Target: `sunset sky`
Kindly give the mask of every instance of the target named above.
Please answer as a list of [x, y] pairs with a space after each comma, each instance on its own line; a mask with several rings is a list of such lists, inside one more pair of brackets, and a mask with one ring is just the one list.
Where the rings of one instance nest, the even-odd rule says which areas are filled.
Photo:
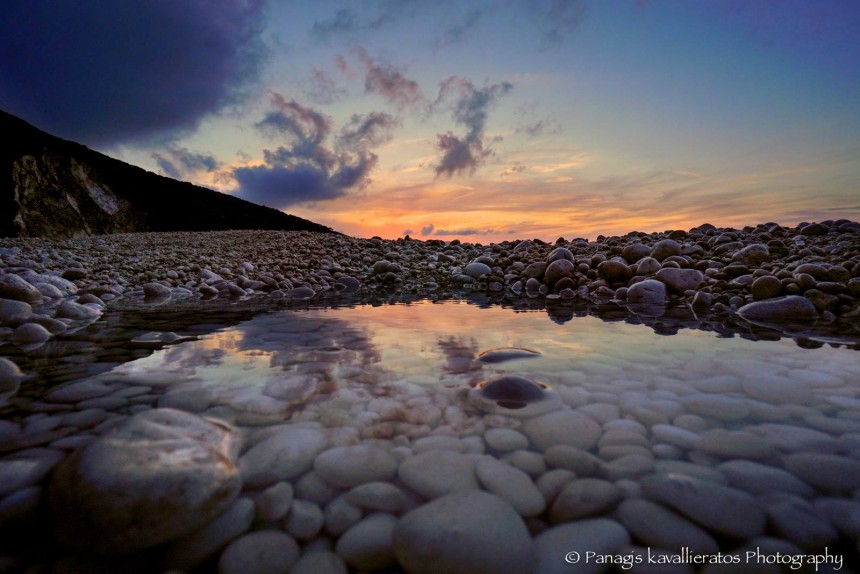
[[120, 2], [14, 0], [0, 23], [0, 107], [45, 130], [158, 173], [204, 185], [316, 221], [351, 235], [492, 241], [537, 237], [546, 240], [692, 227], [705, 222], [723, 226], [860, 217], [860, 3], [856, 0], [489, 0], [482, 2], [443, 0], [312, 1], [240, 0]]

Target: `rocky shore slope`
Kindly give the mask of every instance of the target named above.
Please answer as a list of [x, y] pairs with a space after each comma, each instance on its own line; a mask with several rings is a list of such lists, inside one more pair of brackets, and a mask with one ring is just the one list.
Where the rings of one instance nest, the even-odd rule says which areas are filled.
[[724, 229], [705, 224], [690, 230], [655, 233], [632, 232], [623, 236], [599, 237], [594, 240], [559, 238], [553, 245], [536, 239], [489, 244], [431, 241], [366, 239], [307, 232], [251, 231], [123, 234], [63, 239], [17, 238], [0, 241], [0, 337], [23, 343], [37, 343], [63, 331], [67, 322], [97, 317], [107, 305], [138, 300], [177, 301], [194, 299], [234, 301], [257, 297], [269, 300], [313, 300], [331, 295], [380, 291], [421, 295], [448, 289], [481, 291], [504, 298], [574, 301], [614, 301], [637, 310], [683, 302], [699, 313], [735, 313], [751, 321], [856, 321], [860, 311], [860, 222], [840, 220], [801, 224], [794, 228], [769, 223], [737, 229]]

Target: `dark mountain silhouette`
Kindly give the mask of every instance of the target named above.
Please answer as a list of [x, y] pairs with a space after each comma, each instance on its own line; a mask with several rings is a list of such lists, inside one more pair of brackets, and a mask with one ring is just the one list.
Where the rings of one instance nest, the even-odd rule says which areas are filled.
[[155, 174], [92, 150], [83, 145], [50, 135], [20, 119], [0, 110], [0, 237], [28, 236], [67, 237], [83, 234], [99, 234], [142, 231], [199, 231], [237, 229], [265, 229], [334, 232], [331, 228], [229, 195]]

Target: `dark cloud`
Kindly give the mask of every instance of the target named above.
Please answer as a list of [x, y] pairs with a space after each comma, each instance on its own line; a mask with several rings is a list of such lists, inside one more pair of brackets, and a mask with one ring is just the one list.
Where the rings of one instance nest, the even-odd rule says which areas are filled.
[[388, 114], [375, 112], [365, 115], [354, 115], [348, 124], [342, 128], [332, 144], [327, 143], [332, 131], [331, 119], [317, 111], [291, 100], [286, 100], [280, 93], [272, 92], [270, 98], [273, 107], [256, 126], [261, 131], [269, 136], [283, 139], [285, 144], [264, 151], [264, 165], [237, 168], [232, 172], [239, 187], [239, 197], [281, 209], [296, 203], [331, 200], [348, 194], [351, 190], [360, 189], [369, 183], [369, 175], [378, 163], [378, 156], [369, 150], [390, 138], [390, 130], [397, 125], [397, 120]]
[[411, 229], [405, 229], [404, 231], [403, 229], [402, 235], [407, 236], [411, 235], [415, 232]]
[[492, 152], [491, 148], [484, 145], [485, 130], [489, 109], [505, 94], [514, 87], [510, 82], [504, 82], [476, 89], [470, 80], [456, 76], [452, 76], [441, 84], [438, 96], [432, 107], [436, 110], [440, 107], [450, 108], [454, 121], [468, 130], [464, 136], [457, 136], [450, 132], [437, 135], [437, 147], [442, 153], [442, 157], [435, 167], [437, 176], [444, 175], [451, 176], [464, 173], [472, 174]]
[[545, 49], [557, 46], [565, 43], [578, 27], [586, 11], [584, 0], [529, 0], [529, 6], [531, 17], [541, 36], [541, 47]]
[[370, 57], [363, 48], [356, 48], [354, 52], [364, 66], [365, 72], [365, 92], [379, 94], [395, 105], [400, 106], [414, 105], [420, 103], [425, 98], [417, 82], [406, 77], [400, 70], [389, 64], [379, 62]]
[[4, 5], [4, 15], [0, 22], [0, 106], [52, 133], [93, 145], [107, 145], [167, 136], [178, 131], [193, 129], [202, 118], [240, 100], [244, 89], [256, 78], [265, 55], [260, 36], [264, 0], [212, 0], [205, 2], [177, 2], [173, 0], [150, 0], [143, 2], [20, 0]]
[[164, 175], [177, 179], [186, 179], [200, 172], [212, 172], [218, 169], [221, 164], [212, 154], [206, 154], [194, 153], [183, 147], [170, 146], [165, 149], [151, 154]]
[[506, 232], [493, 229], [492, 228], [483, 230], [472, 228], [466, 228], [464, 229], [455, 229], [451, 230], [441, 229], [436, 230], [434, 235], [439, 236], [462, 236], [485, 235], [504, 233]]
[[365, 150], [386, 143], [392, 139], [392, 130], [400, 125], [400, 120], [390, 114], [382, 112], [370, 112], [365, 116], [354, 114], [347, 125], [341, 129], [338, 142], [340, 146], [350, 149], [358, 149]]
[[423, 236], [427, 236], [431, 235], [435, 228], [435, 226], [431, 223], [421, 229], [421, 235]]

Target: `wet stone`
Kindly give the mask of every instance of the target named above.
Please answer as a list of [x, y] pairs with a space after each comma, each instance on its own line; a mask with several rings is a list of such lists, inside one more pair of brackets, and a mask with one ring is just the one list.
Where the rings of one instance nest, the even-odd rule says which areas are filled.
[[398, 478], [410, 489], [428, 499], [436, 498], [460, 490], [467, 490], [478, 489], [479, 485], [475, 472], [475, 460], [466, 456], [452, 451], [440, 450], [434, 450], [421, 453], [408, 458], [401, 463], [397, 471]]
[[71, 547], [104, 554], [123, 553], [152, 546], [177, 538], [201, 526], [225, 510], [238, 494], [241, 481], [233, 462], [236, 452], [235, 438], [229, 428], [180, 411], [157, 409], [134, 416], [117, 429], [66, 459], [55, 471], [50, 486], [50, 498], [58, 539]]
[[429, 574], [439, 572], [456, 572], [464, 574], [482, 574], [490, 571], [499, 574], [518, 574], [531, 570], [534, 558], [531, 537], [520, 515], [507, 503], [497, 496], [477, 490], [451, 493], [410, 511], [398, 522], [394, 530], [393, 543], [397, 561], [409, 574]]
[[586, 450], [593, 448], [597, 443], [601, 433], [600, 427], [594, 420], [583, 414], [569, 410], [558, 410], [556, 411], [526, 419], [523, 424], [522, 431], [529, 439], [532, 445], [540, 451], [544, 451], [553, 445], [567, 445]]
[[367, 482], [380, 481], [387, 481], [393, 478], [397, 472], [397, 463], [391, 455], [377, 447], [366, 445], [357, 445], [332, 448], [320, 454], [315, 458], [313, 466], [316, 473], [324, 480], [333, 485], [345, 488], [350, 488]]
[[732, 538], [745, 539], [761, 534], [765, 526], [765, 513], [754, 498], [745, 492], [698, 479], [677, 475], [654, 475], [643, 478], [641, 483], [643, 495], [647, 498], [664, 504], [676, 510], [707, 529]]
[[298, 560], [300, 552], [298, 544], [289, 535], [277, 530], [261, 530], [252, 532], [238, 538], [229, 544], [221, 554], [218, 563], [218, 573], [223, 574], [243, 574], [247, 573], [272, 574], [286, 574], [294, 563]]
[[480, 383], [469, 392], [469, 400], [484, 411], [508, 414], [515, 416], [528, 416], [556, 409], [560, 406], [560, 400], [555, 393], [549, 392], [546, 386], [524, 377], [513, 375], [509, 375]]

